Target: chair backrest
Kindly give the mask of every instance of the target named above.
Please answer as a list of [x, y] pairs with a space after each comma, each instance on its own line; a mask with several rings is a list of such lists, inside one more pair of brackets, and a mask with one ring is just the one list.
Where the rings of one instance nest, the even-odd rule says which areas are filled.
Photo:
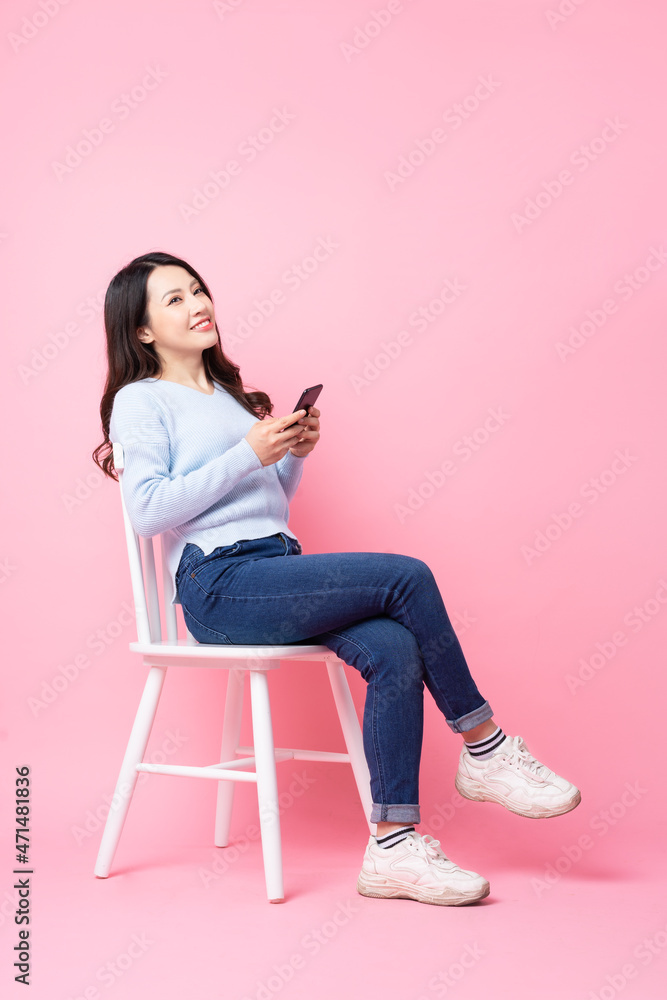
[[[160, 591], [158, 587], [153, 539], [140, 537], [132, 526], [125, 503], [122, 490], [122, 481], [124, 466], [124, 454], [122, 444], [113, 441], [113, 452], [114, 466], [118, 474], [123, 515], [137, 628], [137, 637], [140, 642], [159, 642], [162, 638], [160, 607]], [[167, 641], [176, 641], [178, 637], [176, 606], [171, 603], [174, 595], [174, 589], [168, 567], [164, 538], [160, 534], [162, 574], [162, 595]], [[195, 638], [186, 630], [187, 641], [195, 644]]]

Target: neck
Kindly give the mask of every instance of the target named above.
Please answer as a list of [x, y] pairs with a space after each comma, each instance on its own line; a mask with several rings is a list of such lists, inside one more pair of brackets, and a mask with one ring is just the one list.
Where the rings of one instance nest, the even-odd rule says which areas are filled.
[[211, 391], [211, 382], [207, 377], [201, 356], [193, 361], [171, 362], [165, 359], [161, 359], [161, 372], [157, 377], [163, 380], [177, 383], [204, 391]]

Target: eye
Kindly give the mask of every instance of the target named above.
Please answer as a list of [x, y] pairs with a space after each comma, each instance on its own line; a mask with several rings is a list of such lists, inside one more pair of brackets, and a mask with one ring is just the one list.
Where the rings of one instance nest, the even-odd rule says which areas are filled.
[[195, 290], [195, 295], [196, 293], [197, 292], [201, 292], [205, 295], [206, 294], [203, 288], [199, 287], [196, 289]]
[[170, 305], [179, 298], [179, 296], [175, 296], [171, 298], [167, 304], [168, 305]]

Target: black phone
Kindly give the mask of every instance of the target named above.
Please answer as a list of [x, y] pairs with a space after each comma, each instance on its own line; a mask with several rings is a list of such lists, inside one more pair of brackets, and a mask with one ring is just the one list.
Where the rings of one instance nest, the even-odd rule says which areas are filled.
[[[293, 411], [294, 412], [304, 408], [307, 410], [308, 406], [314, 405], [319, 396], [324, 384], [318, 384], [303, 391]], [[282, 430], [284, 431], [297, 425], [298, 421], [292, 424]]]

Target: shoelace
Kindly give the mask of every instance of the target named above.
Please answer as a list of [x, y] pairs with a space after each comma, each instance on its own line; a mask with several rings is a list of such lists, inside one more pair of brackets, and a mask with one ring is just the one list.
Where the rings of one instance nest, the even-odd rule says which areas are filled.
[[516, 736], [512, 745], [506, 754], [507, 761], [510, 765], [525, 769], [535, 776], [545, 781], [549, 778], [552, 773], [548, 767], [537, 760], [530, 754], [522, 737]]
[[420, 835], [415, 832], [412, 836], [413, 841], [417, 847], [421, 841], [425, 852], [433, 861], [441, 863], [452, 864], [451, 860], [445, 854], [441, 847], [440, 841], [427, 834]]

